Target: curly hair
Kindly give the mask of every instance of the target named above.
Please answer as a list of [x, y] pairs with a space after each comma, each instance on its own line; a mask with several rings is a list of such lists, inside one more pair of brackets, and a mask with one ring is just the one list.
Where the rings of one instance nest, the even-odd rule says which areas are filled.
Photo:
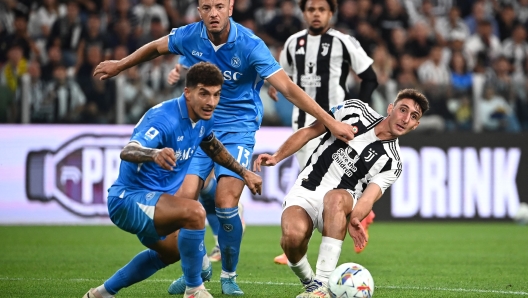
[[[330, 7], [330, 11], [333, 13], [335, 13], [337, 9], [337, 0], [326, 0]], [[306, 4], [308, 0], [300, 0], [299, 2], [299, 6], [302, 12], [304, 12], [306, 8]]]
[[186, 76], [185, 86], [189, 88], [194, 88], [200, 83], [206, 86], [221, 86], [224, 81], [222, 74], [218, 67], [211, 63], [207, 62], [200, 62], [190, 67]]

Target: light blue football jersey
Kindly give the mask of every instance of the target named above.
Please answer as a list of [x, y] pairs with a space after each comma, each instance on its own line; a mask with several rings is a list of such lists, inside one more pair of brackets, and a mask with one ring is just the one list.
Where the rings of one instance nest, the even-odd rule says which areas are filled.
[[262, 121], [263, 113], [263, 106], [259, 95], [260, 89], [265, 79], [282, 69], [263, 41], [248, 29], [230, 19], [230, 30], [227, 42], [219, 48], [214, 46], [208, 38], [205, 25], [202, 21], [173, 29], [169, 35], [168, 47], [171, 52], [186, 57], [179, 61], [185, 66], [189, 67], [201, 61], [213, 63], [220, 68], [224, 78], [221, 94], [221, 99], [215, 111], [215, 131], [236, 132], [246, 132], [258, 130]]
[[189, 116], [184, 94], [181, 97], [166, 101], [148, 110], [133, 130], [130, 140], [140, 143], [144, 147], [161, 149], [167, 147], [174, 149], [177, 161], [173, 171], [166, 170], [153, 162], [138, 164], [122, 160], [120, 167], [118, 179], [109, 190], [109, 196], [119, 196], [123, 189], [138, 190], [147, 190], [165, 192], [173, 195], [180, 187], [186, 174], [193, 155], [204, 138], [211, 137], [214, 120], [214, 116], [209, 120], [200, 120], [193, 124]]

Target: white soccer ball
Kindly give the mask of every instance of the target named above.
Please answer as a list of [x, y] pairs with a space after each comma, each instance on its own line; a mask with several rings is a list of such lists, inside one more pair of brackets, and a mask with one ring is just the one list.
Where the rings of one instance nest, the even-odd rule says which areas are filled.
[[528, 223], [528, 204], [524, 202], [521, 202], [519, 208], [513, 218], [513, 220], [517, 223], [521, 225], [527, 225]]
[[334, 298], [339, 298], [344, 297], [348, 298], [357, 297], [372, 297], [374, 290], [374, 281], [369, 271], [361, 265], [354, 263], [344, 263], [337, 267], [331, 274], [328, 282], [330, 295]]

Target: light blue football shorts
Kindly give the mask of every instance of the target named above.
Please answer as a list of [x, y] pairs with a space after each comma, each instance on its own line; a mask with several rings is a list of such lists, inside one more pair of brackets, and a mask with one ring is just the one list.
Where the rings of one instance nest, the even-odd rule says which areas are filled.
[[[249, 169], [251, 165], [253, 152], [255, 143], [255, 132], [215, 132], [215, 136], [226, 148], [237, 161], [246, 168]], [[214, 166], [216, 179], [223, 175], [237, 178], [243, 180], [241, 176], [215, 163], [212, 160], [200, 147], [195, 153], [191, 161], [187, 174], [193, 174], [199, 176], [204, 182]]]
[[136, 235], [142, 244], [146, 246], [156, 243], [158, 241], [166, 238], [157, 234], [155, 227], [154, 222], [154, 213], [155, 207], [159, 199], [163, 192], [159, 192], [147, 190], [128, 190], [124, 188], [119, 191], [120, 196], [108, 196], [108, 200], [107, 204], [111, 221], [117, 226], [123, 230]]

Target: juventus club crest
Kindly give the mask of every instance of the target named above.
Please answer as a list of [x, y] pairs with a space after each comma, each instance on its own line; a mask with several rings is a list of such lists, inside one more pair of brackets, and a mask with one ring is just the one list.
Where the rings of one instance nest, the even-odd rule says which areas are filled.
[[321, 44], [322, 50], [321, 55], [324, 56], [326, 56], [327, 55], [329, 51], [330, 45], [329, 43], [323, 43]]

